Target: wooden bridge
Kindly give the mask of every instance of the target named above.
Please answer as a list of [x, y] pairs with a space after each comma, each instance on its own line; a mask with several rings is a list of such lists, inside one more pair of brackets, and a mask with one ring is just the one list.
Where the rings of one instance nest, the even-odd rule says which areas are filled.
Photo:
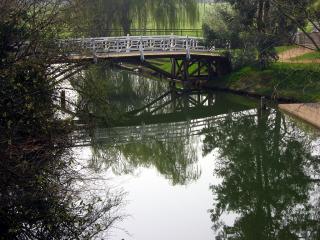
[[[141, 66], [159, 74], [164, 77], [174, 80], [178, 80], [188, 83], [193, 83], [199, 80], [209, 80], [230, 72], [231, 68], [230, 59], [223, 55], [223, 51], [228, 50], [228, 42], [225, 49], [216, 49], [213, 45], [210, 49], [204, 46], [203, 39], [194, 37], [184, 37], [172, 35], [160, 36], [128, 36], [121, 37], [86, 38], [70, 39], [60, 41], [60, 47], [68, 50], [67, 62], [85, 62], [87, 61], [96, 63], [99, 61], [108, 61], [115, 64], [124, 64], [137, 66]], [[159, 66], [158, 59], [168, 59], [169, 68], [165, 69]]]

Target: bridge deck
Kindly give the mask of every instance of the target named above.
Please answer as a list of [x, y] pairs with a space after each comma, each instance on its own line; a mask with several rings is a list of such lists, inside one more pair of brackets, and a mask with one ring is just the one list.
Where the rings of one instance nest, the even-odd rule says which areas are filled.
[[[141, 54], [140, 52], [122, 52], [118, 53], [107, 53], [85, 54], [75, 54], [68, 56], [68, 60], [73, 61], [71, 62], [84, 61], [91, 61], [95, 59], [114, 60], [116, 60], [114, 61], [126, 59], [126, 60], [139, 58], [140, 60]], [[157, 58], [185, 58], [186, 56], [186, 52], [184, 51], [152, 51], [150, 52], [144, 52], [144, 57], [148, 59]], [[192, 51], [191, 50], [190, 54], [192, 58], [223, 58], [218, 52]]]

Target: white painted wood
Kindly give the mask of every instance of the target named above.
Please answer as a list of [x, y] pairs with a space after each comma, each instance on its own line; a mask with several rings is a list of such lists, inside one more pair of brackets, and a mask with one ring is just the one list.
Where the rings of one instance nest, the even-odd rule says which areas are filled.
[[[143, 54], [143, 52], [154, 51], [186, 51], [186, 54], [189, 55], [191, 51], [203, 51], [207, 52], [211, 50], [208, 49], [202, 44], [203, 40], [202, 38], [190, 37], [184, 37], [172, 35], [166, 36], [130, 36], [129, 35], [122, 37], [112, 37], [90, 38], [82, 38], [62, 40], [60, 41], [61, 47], [69, 48], [77, 50], [82, 50], [89, 51], [93, 54], [104, 53], [122, 53], [139, 52]], [[215, 49], [214, 47], [210, 49]]]

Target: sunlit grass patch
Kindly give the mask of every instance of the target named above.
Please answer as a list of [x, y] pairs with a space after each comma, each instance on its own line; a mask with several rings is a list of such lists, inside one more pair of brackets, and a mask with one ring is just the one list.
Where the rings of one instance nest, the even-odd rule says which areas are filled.
[[296, 48], [298, 46], [292, 45], [287, 45], [283, 46], [279, 46], [275, 48], [278, 55], [279, 54], [280, 54], [286, 51]]
[[315, 51], [315, 52], [306, 53], [306, 54], [299, 56], [293, 59], [294, 60], [316, 60], [316, 59], [320, 60], [320, 53], [319, 51]]

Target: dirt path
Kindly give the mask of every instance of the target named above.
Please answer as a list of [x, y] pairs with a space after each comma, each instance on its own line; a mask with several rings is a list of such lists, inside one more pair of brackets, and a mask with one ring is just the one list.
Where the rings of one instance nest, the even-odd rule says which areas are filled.
[[291, 49], [279, 54], [279, 60], [280, 62], [293, 63], [320, 63], [320, 59], [313, 59], [307, 60], [309, 59], [301, 60], [294, 60], [294, 58], [301, 56], [308, 53], [314, 52], [314, 50], [309, 49], [301, 47], [298, 47]]
[[299, 56], [303, 55], [307, 53], [313, 52], [314, 51], [306, 48], [301, 47], [297, 47], [292, 49], [291, 49], [279, 54], [279, 60], [282, 61], [290, 60]]

